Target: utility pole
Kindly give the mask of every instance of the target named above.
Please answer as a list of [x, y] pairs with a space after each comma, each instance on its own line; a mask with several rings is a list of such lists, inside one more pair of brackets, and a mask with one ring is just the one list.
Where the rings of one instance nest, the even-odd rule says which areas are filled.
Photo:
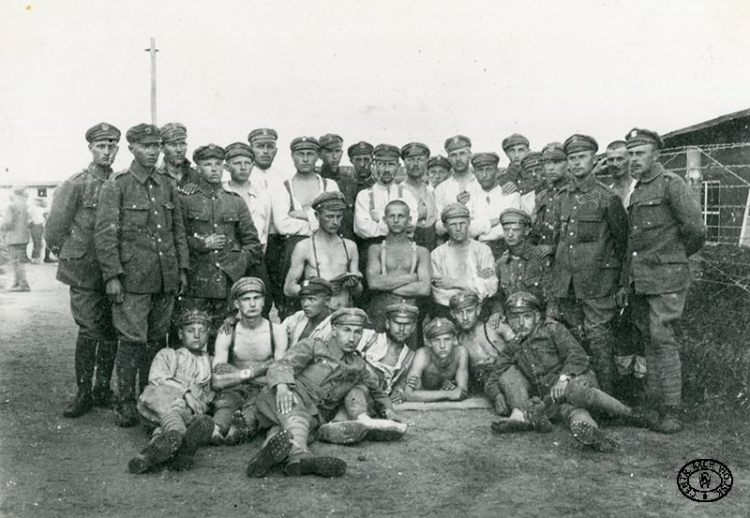
[[159, 50], [155, 48], [155, 42], [154, 38], [150, 38], [150, 48], [144, 50], [150, 53], [151, 63], [151, 121], [153, 125], [157, 125], [157, 117], [156, 94], [156, 53]]

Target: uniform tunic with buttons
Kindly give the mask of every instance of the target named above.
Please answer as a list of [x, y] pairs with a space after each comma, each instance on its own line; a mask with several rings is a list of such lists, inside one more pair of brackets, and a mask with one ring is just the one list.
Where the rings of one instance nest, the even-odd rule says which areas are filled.
[[628, 261], [630, 280], [634, 285], [636, 293], [650, 294], [671, 293], [687, 288], [690, 282], [690, 273], [688, 258], [703, 246], [706, 236], [706, 228], [702, 219], [700, 207], [693, 194], [682, 178], [665, 170], [658, 163], [646, 177], [639, 180], [630, 199], [630, 231]]
[[189, 160], [185, 159], [184, 161], [176, 165], [169, 164], [165, 161], [158, 165], [156, 169], [157, 173], [161, 174], [175, 182], [179, 190], [189, 184], [197, 184], [200, 176], [198, 172], [192, 165]]
[[499, 283], [497, 298], [504, 305], [505, 301], [511, 294], [522, 291], [533, 294], [541, 303], [544, 308], [549, 297], [550, 287], [549, 283], [550, 257], [548, 256], [541, 259], [537, 258], [537, 247], [532, 246], [527, 239], [517, 250], [506, 250], [496, 264], [496, 273]]
[[177, 292], [179, 285], [179, 269], [188, 269], [189, 261], [185, 231], [179, 196], [174, 182], [163, 175], [144, 168], [134, 161], [129, 168], [113, 176], [102, 185], [95, 229], [95, 246], [104, 282], [119, 276], [124, 290], [128, 292], [144, 294]]
[[530, 236], [533, 242], [538, 245], [545, 245], [554, 246], [554, 241], [556, 221], [554, 219], [554, 214], [553, 210], [554, 200], [560, 189], [548, 188], [543, 190], [536, 195], [534, 221], [531, 231]]
[[556, 297], [567, 297], [572, 282], [576, 299], [590, 299], [606, 297], [614, 294], [619, 286], [624, 284], [623, 268], [628, 238], [628, 217], [621, 200], [613, 191], [599, 182], [594, 176], [590, 175], [580, 183], [572, 182], [561, 189], [554, 202], [555, 236], [556, 248], [553, 289]]
[[45, 238], [47, 245], [59, 258], [57, 276], [58, 281], [70, 286], [104, 292], [104, 284], [94, 245], [94, 235], [96, 215], [101, 187], [111, 174], [111, 168], [101, 168], [92, 162], [85, 170], [74, 175], [64, 182], [56, 189], [52, 205], [45, 229]]
[[[190, 258], [190, 267], [188, 271], [188, 297], [225, 299], [232, 283], [245, 275], [249, 267], [261, 262], [262, 254], [257, 232], [248, 208], [243, 199], [236, 193], [227, 191], [221, 184], [212, 185], [202, 179], [198, 184], [198, 190], [192, 194], [181, 196], [182, 211]], [[212, 234], [222, 234], [225, 238], [225, 246], [219, 250], [206, 248], [206, 238]]]

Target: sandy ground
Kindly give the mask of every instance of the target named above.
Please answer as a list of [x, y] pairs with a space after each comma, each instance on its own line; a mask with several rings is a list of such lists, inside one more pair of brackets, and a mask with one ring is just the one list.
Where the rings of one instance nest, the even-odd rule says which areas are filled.
[[[733, 517], [750, 516], [750, 451], [747, 421], [733, 417], [710, 419], [696, 417], [680, 435], [668, 437], [630, 428], [609, 428], [620, 444], [616, 453], [602, 454], [580, 448], [561, 427], [549, 435], [532, 434], [496, 437], [488, 430], [493, 417], [487, 410], [408, 412], [405, 416], [414, 423], [403, 441], [392, 444], [366, 444], [356, 447], [314, 444], [313, 451], [341, 457], [350, 465], [344, 479], [288, 478], [278, 471], [263, 479], [248, 479], [244, 474], [245, 463], [259, 447], [259, 440], [237, 447], [212, 447], [200, 451], [196, 468], [186, 473], [161, 472], [138, 476], [127, 473], [127, 460], [143, 447], [148, 438], [141, 428], [119, 429], [114, 424], [113, 411], [99, 409], [77, 420], [61, 418], [62, 409], [74, 395], [73, 353], [76, 328], [69, 313], [67, 288], [54, 281], [55, 265], [28, 265], [32, 293], [0, 293], [0, 510], [2, 516], [150, 517], [155, 516], [275, 516], [408, 516], [412, 517], [503, 516]], [[724, 499], [711, 503], [695, 503], [680, 495], [676, 483], [678, 469], [694, 458], [712, 458], [725, 462], [734, 473], [734, 487]]]

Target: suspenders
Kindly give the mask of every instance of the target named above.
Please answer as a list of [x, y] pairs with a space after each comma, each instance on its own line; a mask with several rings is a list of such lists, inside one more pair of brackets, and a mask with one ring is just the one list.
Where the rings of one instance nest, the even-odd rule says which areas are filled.
[[[283, 183], [288, 193], [289, 197], [289, 201], [290, 211], [295, 209], [294, 198], [292, 193], [291, 184], [291, 180], [285, 180]], [[327, 192], [327, 179], [322, 177], [319, 178], [322, 180], [323, 187], [322, 192]]]
[[[381, 243], [380, 260], [381, 258], [381, 275], [387, 275], [387, 267], [386, 263], [387, 257], [387, 243], [384, 239]], [[417, 244], [412, 241], [411, 244], [411, 254], [410, 273], [415, 273], [417, 265]]]
[[[369, 202], [369, 208], [370, 212], [375, 211], [374, 194], [372, 187], [368, 188]], [[397, 187], [397, 199], [403, 199], [403, 186], [399, 184]], [[390, 194], [390, 187], [389, 192]]]

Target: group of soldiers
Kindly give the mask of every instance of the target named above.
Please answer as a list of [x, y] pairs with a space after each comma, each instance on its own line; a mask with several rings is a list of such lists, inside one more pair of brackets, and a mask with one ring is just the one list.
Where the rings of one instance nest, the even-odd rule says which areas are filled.
[[[640, 128], [609, 145], [600, 161], [596, 139], [581, 133], [531, 152], [528, 139], [515, 133], [501, 142], [510, 165], [501, 169], [498, 153], [472, 151], [471, 139], [459, 134], [445, 141], [445, 156], [433, 156], [426, 145], [415, 141], [402, 146], [358, 142], [346, 148], [353, 170], [340, 165], [344, 140], [336, 134], [294, 138], [289, 145], [295, 172], [290, 177], [275, 169], [278, 133], [268, 127], [250, 131], [246, 142], [199, 146], [187, 160], [187, 129], [179, 123], [134, 126], [125, 133], [133, 163], [120, 173], [111, 171], [122, 133], [113, 125], [100, 122], [85, 133], [93, 161], [57, 188], [44, 234], [49, 248], [59, 256], [58, 280], [70, 286], [71, 311], [79, 330], [75, 351], [76, 397], [63, 414], [72, 418], [114, 403], [119, 426], [127, 427], [142, 422], [154, 431], [149, 445], [129, 462], [130, 472], [141, 473], [164, 464], [187, 470], [201, 444], [237, 444], [268, 428], [267, 440], [246, 467], [248, 476], [261, 476], [283, 461], [288, 475], [342, 476], [347, 466], [340, 458], [313, 456], [308, 447], [311, 438], [341, 444], [401, 438], [407, 427], [392, 406], [405, 401], [460, 401], [472, 392], [488, 397], [501, 419], [491, 425], [495, 433], [551, 430], [550, 418], [560, 418], [581, 443], [606, 451], [613, 444], [591, 415], [601, 415], [667, 434], [680, 431], [681, 371], [674, 326], [681, 316], [690, 279], [689, 256], [699, 250], [706, 238], [699, 203], [684, 181], [658, 164], [661, 136]], [[110, 389], [113, 368], [116, 372], [116, 399]], [[604, 172], [612, 179], [608, 187], [599, 180]]]

